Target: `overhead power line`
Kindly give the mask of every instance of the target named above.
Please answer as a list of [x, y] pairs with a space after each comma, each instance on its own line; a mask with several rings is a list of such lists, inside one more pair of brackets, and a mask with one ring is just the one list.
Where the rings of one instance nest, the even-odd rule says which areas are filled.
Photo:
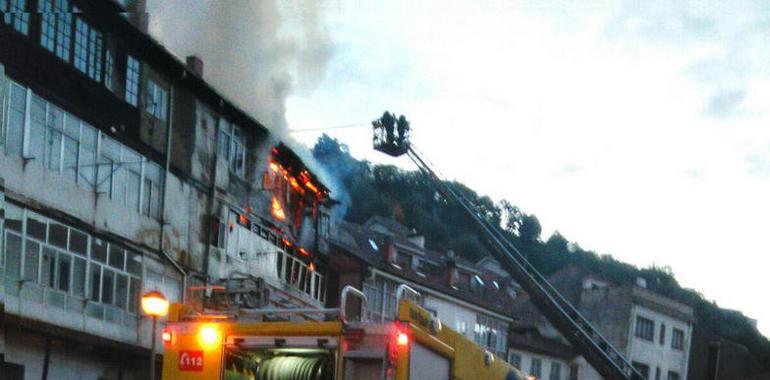
[[356, 123], [352, 124], [348, 124], [332, 126], [322, 127], [303, 129], [293, 129], [288, 132], [292, 133], [298, 133], [318, 131], [353, 128], [369, 126], [372, 125], [369, 123]]

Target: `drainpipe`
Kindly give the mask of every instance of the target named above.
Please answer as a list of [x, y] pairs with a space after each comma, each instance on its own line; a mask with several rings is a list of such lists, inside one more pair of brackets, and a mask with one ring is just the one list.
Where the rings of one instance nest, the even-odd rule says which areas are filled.
[[166, 202], [168, 181], [168, 177], [170, 173], [171, 150], [171, 141], [173, 122], [174, 100], [174, 85], [171, 83], [169, 90], [169, 106], [167, 122], [167, 131], [165, 151], [165, 169], [163, 179], [163, 183], [161, 201], [160, 234], [159, 245], [159, 250], [162, 254], [182, 276], [182, 284], [181, 301], [185, 302], [186, 286], [186, 271], [164, 250], [164, 235], [166, 223]]

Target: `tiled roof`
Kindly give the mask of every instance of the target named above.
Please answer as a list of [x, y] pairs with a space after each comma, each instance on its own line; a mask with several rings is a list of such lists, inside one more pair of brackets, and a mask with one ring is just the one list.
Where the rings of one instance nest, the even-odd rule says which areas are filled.
[[[476, 289], [458, 283], [456, 287], [451, 287], [448, 282], [448, 266], [450, 261], [445, 254], [436, 251], [426, 250], [409, 241], [408, 236], [413, 233], [407, 228], [390, 219], [377, 217], [369, 220], [363, 226], [346, 222], [340, 224], [337, 231], [330, 240], [335, 246], [359, 258], [370, 265], [382, 271], [459, 299], [497, 313], [512, 317], [511, 310], [513, 299], [506, 291], [506, 284], [510, 283], [510, 277], [501, 277], [490, 271], [480, 268], [473, 263], [456, 255], [454, 261], [463, 267], [467, 266], [476, 270], [484, 285]], [[387, 262], [387, 249], [391, 241], [425, 253], [420, 259], [427, 260], [431, 265], [421, 267], [421, 273], [412, 268], [398, 268]], [[387, 226], [388, 232], [374, 231], [368, 228], [376, 224]]]

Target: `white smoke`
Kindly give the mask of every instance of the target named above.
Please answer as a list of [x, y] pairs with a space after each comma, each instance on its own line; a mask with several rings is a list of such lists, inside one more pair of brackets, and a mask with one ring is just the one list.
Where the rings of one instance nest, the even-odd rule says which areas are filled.
[[195, 1], [183, 0], [148, 0], [149, 32], [181, 59], [189, 55], [197, 55], [204, 61], [204, 78], [231, 101], [256, 118], [274, 132], [284, 137], [287, 128], [286, 115], [286, 98], [295, 91], [311, 91], [323, 78], [333, 50], [330, 37], [324, 32], [317, 4], [310, 0], [260, 0], [256, 1], [242, 0]]
[[278, 140], [282, 140], [296, 152], [306, 164], [332, 192], [332, 197], [342, 203], [336, 207], [335, 215], [343, 215], [350, 203], [350, 197], [337, 178], [316, 162], [307, 148], [290, 138], [286, 118], [286, 98], [296, 91], [312, 91], [324, 77], [328, 63], [332, 56], [333, 48], [330, 36], [324, 30], [320, 13], [322, 6], [317, 2], [309, 0], [215, 0], [205, 1], [175, 0], [148, 0], [149, 28], [150, 34], [181, 59], [189, 55], [198, 55], [204, 61], [204, 79], [231, 101], [265, 125]]

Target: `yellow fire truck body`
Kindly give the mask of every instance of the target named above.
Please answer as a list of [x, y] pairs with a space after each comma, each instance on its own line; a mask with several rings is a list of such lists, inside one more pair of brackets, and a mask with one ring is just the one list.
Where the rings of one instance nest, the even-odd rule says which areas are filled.
[[394, 380], [512, 380], [525, 379], [518, 370], [462, 335], [444, 326], [431, 313], [409, 300], [399, 299], [397, 321], [390, 322], [346, 321], [342, 311], [338, 321], [259, 321], [237, 320], [209, 314], [185, 315], [184, 306], [174, 304], [167, 328], [162, 332], [165, 351], [163, 362], [163, 380], [348, 380], [361, 379]]

